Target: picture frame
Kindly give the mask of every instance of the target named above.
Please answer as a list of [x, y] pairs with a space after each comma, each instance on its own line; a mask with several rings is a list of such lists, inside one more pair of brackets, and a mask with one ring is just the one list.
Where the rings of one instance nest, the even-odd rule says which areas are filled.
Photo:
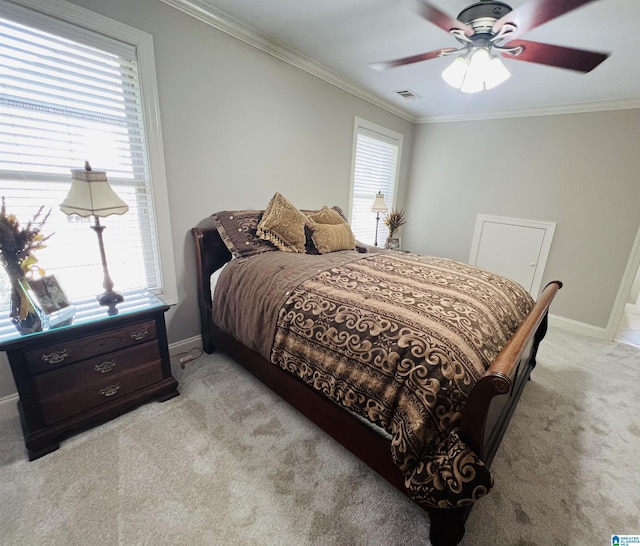
[[28, 296], [41, 319], [44, 328], [49, 328], [71, 322], [75, 313], [75, 308], [71, 303], [57, 279], [54, 275], [48, 275], [39, 278], [29, 279], [25, 281]]
[[387, 242], [385, 248], [395, 250], [399, 250], [401, 247], [401, 241], [399, 237], [389, 237], [388, 239], [387, 237]]

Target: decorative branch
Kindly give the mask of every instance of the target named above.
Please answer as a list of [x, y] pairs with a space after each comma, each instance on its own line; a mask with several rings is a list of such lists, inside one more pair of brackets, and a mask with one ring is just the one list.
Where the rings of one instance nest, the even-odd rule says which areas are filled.
[[389, 231], [389, 237], [393, 237], [402, 225], [406, 223], [404, 210], [392, 210], [384, 217], [384, 222], [387, 227]]

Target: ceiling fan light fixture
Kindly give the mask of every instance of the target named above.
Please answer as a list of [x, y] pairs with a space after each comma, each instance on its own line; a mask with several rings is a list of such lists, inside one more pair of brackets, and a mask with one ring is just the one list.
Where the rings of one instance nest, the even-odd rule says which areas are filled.
[[462, 93], [477, 93], [485, 90], [485, 83], [486, 75], [489, 71], [490, 61], [490, 55], [486, 48], [482, 47], [472, 49], [469, 58], [467, 70], [462, 84], [459, 88]]
[[510, 78], [510, 73], [499, 58], [492, 54], [484, 47], [478, 47], [465, 54], [458, 57], [443, 71], [442, 76], [446, 83], [464, 93], [474, 93], [494, 88]]
[[494, 56], [490, 61], [485, 79], [485, 89], [491, 89], [503, 83], [510, 78], [511, 75], [509, 71], [505, 66], [500, 58]]
[[446, 83], [452, 87], [460, 89], [464, 81], [468, 66], [468, 59], [463, 55], [456, 58], [441, 74]]

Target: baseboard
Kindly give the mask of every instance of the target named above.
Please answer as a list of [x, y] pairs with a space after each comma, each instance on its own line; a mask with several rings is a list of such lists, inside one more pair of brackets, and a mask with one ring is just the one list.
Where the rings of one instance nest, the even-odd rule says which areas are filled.
[[16, 393], [0, 398], [0, 420], [6, 420], [11, 419], [18, 418], [18, 413], [17, 404], [19, 397], [17, 393]]
[[609, 330], [605, 328], [595, 326], [570, 319], [551, 314], [549, 314], [549, 326], [585, 335], [602, 340], [611, 341], [613, 337]]
[[[13, 393], [0, 399], [0, 420], [15, 419], [19, 418], [17, 404], [19, 397], [17, 393]], [[171, 357], [188, 352], [194, 348], [201, 349], [202, 345], [201, 336], [194, 336], [194, 337], [183, 340], [169, 345], [169, 352]]]
[[169, 352], [172, 357], [179, 354], [190, 351], [190, 350], [195, 348], [202, 349], [202, 339], [200, 335], [199, 335], [175, 343], [169, 344]]

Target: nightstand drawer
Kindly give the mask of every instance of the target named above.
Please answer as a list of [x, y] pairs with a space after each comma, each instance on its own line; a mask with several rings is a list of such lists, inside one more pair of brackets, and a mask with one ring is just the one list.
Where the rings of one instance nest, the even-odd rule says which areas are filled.
[[57, 396], [62, 392], [74, 391], [86, 388], [96, 383], [110, 382], [115, 377], [119, 377], [122, 372], [143, 366], [150, 362], [158, 362], [161, 358], [157, 342], [153, 341], [139, 346], [126, 349], [68, 366], [49, 373], [37, 375], [34, 379], [37, 395], [40, 400]]
[[157, 337], [155, 320], [134, 324], [127, 327], [105, 332], [99, 335], [93, 335], [40, 349], [28, 351], [24, 354], [30, 374], [39, 374], [85, 359], [144, 343]]
[[144, 362], [135, 366], [104, 377], [99, 377], [79, 383], [75, 382], [62, 391], [54, 392], [50, 384], [45, 388], [40, 401], [44, 416], [44, 424], [48, 425], [107, 403], [152, 384], [161, 381], [163, 377], [160, 358], [157, 360]]

